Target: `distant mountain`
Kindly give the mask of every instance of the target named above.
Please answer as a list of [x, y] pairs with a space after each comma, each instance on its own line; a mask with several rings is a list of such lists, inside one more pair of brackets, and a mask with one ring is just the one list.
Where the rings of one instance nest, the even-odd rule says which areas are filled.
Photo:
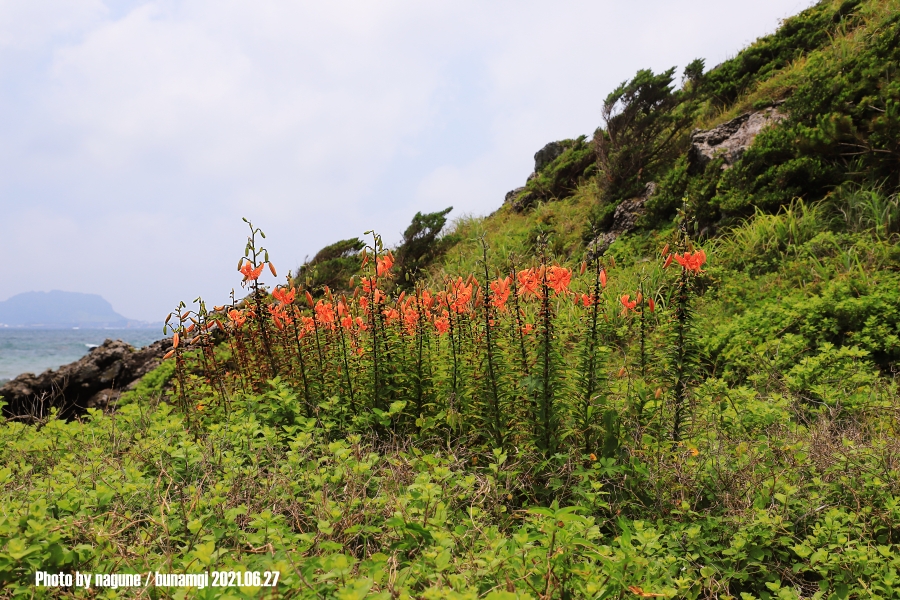
[[12, 327], [132, 327], [144, 325], [137, 321], [131, 320], [115, 312], [110, 303], [99, 295], [54, 290], [49, 292], [27, 292], [16, 295], [0, 303], [0, 324]]

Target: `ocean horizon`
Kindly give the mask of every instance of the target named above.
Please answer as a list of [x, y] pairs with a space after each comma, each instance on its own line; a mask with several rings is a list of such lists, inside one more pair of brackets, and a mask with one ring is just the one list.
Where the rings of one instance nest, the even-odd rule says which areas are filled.
[[119, 339], [139, 348], [165, 337], [161, 332], [161, 327], [147, 328], [26, 328], [6, 327], [0, 329], [0, 385], [24, 373], [38, 374], [48, 369], [54, 369], [82, 358], [94, 347], [101, 345], [107, 339]]

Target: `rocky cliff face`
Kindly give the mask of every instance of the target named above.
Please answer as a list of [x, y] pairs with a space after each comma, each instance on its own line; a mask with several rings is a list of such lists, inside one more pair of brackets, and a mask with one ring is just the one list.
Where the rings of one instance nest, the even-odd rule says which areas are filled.
[[[566, 140], [550, 142], [534, 154], [534, 170], [525, 181], [529, 182], [540, 177], [544, 170], [565, 153], [583, 145], [583, 137], [576, 140]], [[504, 200], [504, 204], [510, 204], [515, 212], [522, 212], [533, 206], [542, 199], [547, 199], [548, 190], [542, 188], [541, 184], [531, 188], [526, 185], [507, 192]], [[575, 170], [579, 173], [584, 170], [585, 165], [581, 164], [583, 161], [577, 163]], [[593, 151], [590, 151], [589, 162], [594, 163]], [[548, 193], [553, 194], [552, 188]]]
[[764, 128], [785, 118], [785, 114], [779, 111], [778, 106], [751, 113], [747, 113], [714, 128], [709, 130], [695, 130], [691, 136], [691, 147], [689, 153], [689, 159], [692, 169], [697, 172], [701, 171], [711, 161], [718, 158], [723, 158], [723, 168], [727, 168], [733, 165], [743, 154], [752, 143], [754, 139]]
[[171, 347], [171, 340], [165, 339], [156, 342], [142, 349], [136, 349], [121, 340], [107, 340], [80, 360], [61, 367], [57, 370], [48, 370], [39, 375], [28, 373], [19, 376], [0, 387], [0, 393], [7, 405], [3, 410], [5, 417], [27, 420], [44, 417], [55, 406], [63, 419], [85, 413], [87, 408], [104, 409], [116, 400], [121, 392], [136, 384], [139, 379], [159, 364], [163, 356]]

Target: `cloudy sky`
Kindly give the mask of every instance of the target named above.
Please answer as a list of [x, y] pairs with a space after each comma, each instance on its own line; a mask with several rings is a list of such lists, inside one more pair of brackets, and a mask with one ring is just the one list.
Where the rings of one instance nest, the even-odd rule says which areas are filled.
[[246, 238], [244, 215], [264, 229], [273, 261], [283, 273], [326, 244], [374, 228], [395, 243], [414, 213], [454, 206], [454, 214], [487, 214], [499, 206], [506, 191], [522, 184], [533, 167], [533, 153], [549, 141], [591, 133], [599, 123], [600, 102], [611, 89], [642, 67], [657, 71], [702, 57], [712, 67], [812, 3], [808, 0], [596, 0], [592, 2], [367, 0], [316, 2], [293, 0], [0, 0], [0, 301], [23, 291], [58, 289], [101, 294], [129, 318], [158, 321], [180, 300], [222, 301], [241, 279], [234, 269]]

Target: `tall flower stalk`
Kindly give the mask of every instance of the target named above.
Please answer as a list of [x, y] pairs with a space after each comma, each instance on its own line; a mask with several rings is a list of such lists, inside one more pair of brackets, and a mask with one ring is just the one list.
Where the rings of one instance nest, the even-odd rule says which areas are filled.
[[600, 359], [598, 350], [599, 342], [598, 337], [601, 297], [607, 281], [606, 273], [599, 258], [594, 258], [593, 263], [594, 268], [591, 293], [582, 297], [582, 304], [588, 306], [590, 310], [585, 341], [585, 353], [582, 365], [582, 391], [579, 409], [580, 430], [582, 431], [583, 449], [586, 454], [590, 453], [594, 445], [593, 432], [595, 416], [598, 412], [595, 403], [595, 395], [602, 381], [602, 377], [598, 376]]
[[[486, 345], [486, 356], [488, 380], [489, 404], [489, 415], [490, 429], [494, 443], [497, 448], [503, 447], [504, 441], [504, 434], [502, 424], [500, 401], [500, 394], [498, 388], [495, 360], [495, 352], [493, 336], [494, 322], [493, 312], [495, 308], [491, 292], [491, 286], [487, 283], [484, 287], [483, 310], [484, 326]], [[484, 281], [488, 282], [490, 277], [489, 272], [486, 241], [482, 238], [482, 257], [484, 277]]]
[[256, 239], [257, 235], [264, 239], [265, 235], [261, 229], [254, 227], [250, 221], [244, 218], [244, 222], [248, 224], [250, 232], [244, 254], [238, 263], [238, 270], [244, 275], [243, 286], [250, 282], [252, 296], [255, 307], [255, 319], [263, 348], [270, 370], [270, 376], [274, 378], [278, 375], [278, 369], [273, 352], [269, 334], [266, 323], [266, 318], [263, 303], [265, 296], [261, 289], [258, 281], [264, 267], [267, 263], [273, 276], [277, 276], [274, 266], [269, 261], [268, 251], [263, 247], [257, 245]]
[[668, 255], [664, 266], [668, 267], [674, 259], [681, 267], [676, 288], [673, 319], [674, 327], [670, 373], [673, 389], [673, 407], [672, 440], [676, 444], [681, 440], [683, 433], [685, 408], [696, 365], [696, 355], [691, 342], [693, 312], [690, 304], [692, 289], [693, 277], [701, 272], [701, 268], [707, 259], [704, 250], [693, 252], [686, 251], [682, 254]]

